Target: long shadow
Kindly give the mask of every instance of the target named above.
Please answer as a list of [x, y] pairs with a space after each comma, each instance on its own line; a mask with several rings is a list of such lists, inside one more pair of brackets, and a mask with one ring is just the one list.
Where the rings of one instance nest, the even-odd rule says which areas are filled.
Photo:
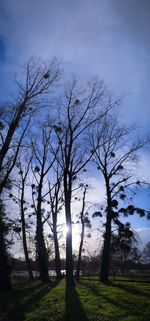
[[14, 295], [13, 299], [14, 304], [12, 303], [10, 308], [3, 318], [2, 321], [21, 321], [25, 320], [25, 317], [26, 313], [30, 312], [37, 308], [37, 307], [42, 299], [46, 296], [49, 291], [56, 286], [57, 286], [58, 282], [51, 282], [47, 284], [43, 284], [39, 282], [37, 283], [30, 286], [31, 287], [20, 288], [12, 291], [12, 296]]
[[[129, 293], [130, 294], [139, 296], [143, 296], [147, 297], [148, 293], [147, 292], [149, 291], [146, 291], [146, 292], [133, 287], [133, 284], [134, 286], [135, 282], [133, 282], [129, 284], [128, 285], [126, 281], [123, 285], [121, 280], [121, 285], [119, 282], [118, 284], [118, 279], [116, 283], [110, 281], [107, 283], [105, 285], [121, 289], [122, 290]], [[88, 285], [84, 283], [82, 283], [86, 286], [90, 288], [93, 292], [97, 290], [96, 289], [95, 286], [93, 289], [93, 284], [90, 285], [88, 283]], [[141, 284], [140, 281], [139, 283]], [[91, 282], [93, 283], [93, 281]]]
[[94, 294], [94, 295], [97, 299], [99, 296], [99, 299], [103, 298], [111, 304], [118, 306], [118, 301], [115, 300], [108, 297], [98, 290], [100, 289], [94, 284], [89, 284], [82, 282], [84, 283], [80, 283], [83, 284], [81, 285], [85, 287]]
[[65, 298], [66, 302], [66, 306], [65, 321], [87, 321], [89, 320], [84, 311], [81, 303], [77, 292], [75, 287], [67, 287], [66, 285]]
[[[117, 288], [118, 288], [124, 291], [129, 293], [130, 294], [139, 296], [143, 296], [147, 297], [148, 293], [145, 293], [141, 290], [139, 290], [136, 288], [131, 287], [131, 283], [130, 285], [126, 283], [126, 284], [115, 283], [111, 283], [111, 286]], [[133, 287], [134, 283], [134, 281], [132, 284]]]
[[117, 282], [128, 283], [134, 283], [132, 284], [136, 283], [140, 283], [139, 284], [143, 283], [146, 284], [150, 284], [150, 281], [146, 279], [146, 276], [145, 279], [141, 279], [137, 278], [133, 279], [127, 279], [129, 278], [125, 279], [121, 279], [117, 278], [116, 280]]
[[[105, 299], [108, 303], [113, 305], [117, 307], [117, 308], [120, 307], [125, 313], [126, 311], [126, 304], [123, 302], [119, 302], [118, 300], [111, 298], [104, 294], [98, 291], [100, 290], [94, 285], [96, 284], [90, 284], [92, 285], [85, 283], [87, 282], [83, 282], [82, 284], [81, 282], [82, 286], [84, 286], [93, 293], [95, 297], [99, 297], [99, 299]], [[139, 311], [133, 311], [132, 309], [132, 315], [139, 317], [143, 317], [143, 312], [138, 310]], [[137, 295], [139, 295], [138, 292]], [[129, 310], [128, 313], [129, 315]]]

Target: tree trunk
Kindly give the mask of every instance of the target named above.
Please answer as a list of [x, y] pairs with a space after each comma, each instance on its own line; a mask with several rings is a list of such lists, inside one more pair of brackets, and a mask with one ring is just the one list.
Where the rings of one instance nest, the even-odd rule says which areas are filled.
[[106, 227], [104, 243], [102, 253], [101, 263], [100, 280], [105, 283], [108, 283], [109, 267], [110, 250], [111, 234], [111, 218], [107, 216], [110, 216], [108, 215], [107, 215]]
[[24, 211], [24, 206], [23, 208], [24, 202], [24, 181], [23, 183], [21, 197], [21, 218], [22, 230], [23, 246], [24, 252], [26, 263], [27, 269], [29, 276], [29, 280], [32, 281], [33, 281], [33, 274], [30, 261], [28, 253], [27, 243], [26, 236], [25, 222]]
[[73, 273], [73, 266], [72, 247], [72, 231], [71, 212], [71, 191], [69, 191], [67, 190], [66, 179], [64, 183], [65, 202], [65, 208], [66, 222], [68, 230], [66, 234], [66, 282], [67, 286], [73, 286], [75, 285]]
[[49, 281], [48, 268], [48, 259], [45, 243], [43, 232], [43, 227], [42, 218], [41, 207], [42, 199], [41, 195], [42, 189], [42, 179], [39, 185], [38, 197], [37, 214], [37, 222], [36, 237], [37, 253], [37, 257], [41, 281], [44, 283]]
[[76, 280], [78, 281], [80, 280], [80, 276], [81, 262], [81, 258], [83, 245], [84, 235], [84, 222], [82, 222], [82, 226], [81, 237], [79, 249], [79, 251], [77, 265], [76, 276]]
[[77, 265], [76, 276], [76, 280], [79, 281], [80, 277], [81, 260], [82, 250], [84, 238], [85, 223], [84, 218], [85, 203], [85, 199], [87, 187], [85, 187], [84, 190], [83, 195], [82, 206], [82, 210], [80, 216], [81, 214], [81, 222], [82, 226], [81, 233], [81, 238], [80, 242], [79, 251]]
[[18, 127], [19, 121], [20, 123], [21, 116], [24, 111], [26, 107], [27, 100], [26, 97], [20, 106], [19, 106], [17, 114], [15, 118], [11, 121], [6, 137], [3, 145], [0, 151], [0, 173], [2, 169], [2, 165], [9, 148], [11, 142], [17, 127]]
[[47, 282], [49, 281], [48, 268], [48, 261], [47, 254], [45, 246], [44, 238], [43, 233], [43, 228], [41, 220], [39, 213], [37, 213], [37, 229], [36, 233], [37, 251], [37, 257], [39, 270], [40, 274], [40, 278], [43, 283]]
[[110, 180], [106, 181], [107, 200], [107, 209], [106, 226], [105, 232], [104, 243], [102, 253], [101, 264], [100, 277], [100, 281], [102, 281], [104, 283], [108, 283], [109, 281], [109, 267], [110, 253], [111, 235], [111, 195], [109, 185], [109, 181]]
[[54, 238], [55, 254], [55, 264], [56, 276], [57, 280], [60, 280], [62, 276], [61, 275], [61, 262], [60, 258], [59, 245], [58, 240], [57, 233], [58, 232], [54, 231]]
[[4, 225], [2, 217], [2, 215], [0, 212], [0, 292], [7, 292], [11, 290], [12, 286], [11, 287], [10, 269], [8, 262], [8, 259], [6, 247], [4, 235]]
[[[56, 207], [54, 211], [52, 211], [53, 225], [53, 233], [54, 239], [55, 255], [55, 266], [56, 276], [57, 280], [60, 280], [62, 276], [61, 275], [61, 263], [60, 256], [59, 245], [57, 231], [57, 205], [59, 204], [56, 204]], [[56, 201], [57, 203], [57, 200]]]

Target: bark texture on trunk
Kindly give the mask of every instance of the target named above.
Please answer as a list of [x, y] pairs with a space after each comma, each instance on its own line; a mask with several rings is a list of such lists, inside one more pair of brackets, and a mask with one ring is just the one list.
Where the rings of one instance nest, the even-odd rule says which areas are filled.
[[66, 236], [66, 282], [67, 286], [73, 286], [75, 285], [73, 273], [73, 266], [72, 249], [72, 232], [71, 228], [72, 230], [71, 224], [68, 223], [67, 225], [68, 227], [68, 231], [69, 231]]
[[54, 226], [54, 239], [55, 255], [55, 267], [57, 280], [60, 280], [62, 276], [61, 275], [61, 262], [60, 257], [59, 246], [57, 233], [55, 224]]
[[111, 235], [111, 220], [112, 222], [111, 215], [111, 209], [112, 211], [111, 204], [111, 196], [109, 184], [109, 180], [106, 180], [106, 184], [107, 200], [107, 209], [106, 224], [104, 242], [103, 247], [101, 260], [100, 279], [103, 283], [108, 283], [109, 281], [109, 267], [110, 253]]
[[33, 274], [31, 265], [29, 257], [27, 244], [26, 235], [25, 221], [24, 210], [24, 183], [22, 187], [21, 200], [21, 218], [22, 230], [22, 234], [23, 246], [25, 258], [27, 269], [29, 276], [29, 280], [32, 281], [33, 281]]
[[75, 285], [73, 273], [73, 266], [72, 247], [72, 230], [71, 211], [71, 189], [69, 190], [67, 190], [67, 182], [65, 179], [64, 191], [65, 189], [65, 206], [66, 222], [68, 230], [67, 234], [66, 235], [66, 282], [67, 286], [73, 286]]
[[110, 251], [111, 233], [111, 220], [108, 216], [110, 215], [107, 215], [106, 227], [105, 234], [105, 238], [102, 253], [101, 263], [100, 280], [104, 283], [108, 283], [109, 279], [108, 277], [109, 275], [109, 263]]
[[45, 244], [43, 233], [43, 228], [42, 223], [40, 218], [38, 216], [37, 221], [37, 229], [36, 233], [37, 257], [39, 270], [40, 274], [40, 278], [43, 283], [47, 282], [49, 281], [48, 268], [48, 259]]
[[77, 263], [76, 276], [76, 280], [79, 281], [80, 279], [81, 262], [81, 258], [83, 245], [84, 235], [84, 222], [82, 222], [82, 226], [81, 237], [79, 249], [78, 259]]
[[40, 276], [41, 281], [44, 283], [49, 281], [48, 268], [48, 257], [46, 249], [43, 231], [42, 214], [41, 208], [42, 200], [42, 178], [41, 181], [39, 185], [38, 197], [37, 214], [37, 222], [36, 237], [37, 255], [38, 264], [39, 268]]
[[[3, 162], [9, 149], [9, 147], [10, 145], [15, 132], [18, 126], [22, 115], [25, 109], [26, 109], [27, 100], [26, 97], [19, 107], [16, 117], [11, 121], [6, 137], [3, 145], [0, 151], [0, 173], [2, 170], [3, 166]], [[2, 186], [0, 186], [0, 195], [2, 191]]]
[[84, 215], [85, 207], [85, 200], [87, 188], [88, 185], [84, 187], [83, 197], [82, 202], [82, 208], [80, 216], [81, 222], [81, 227], [82, 225], [81, 232], [81, 236], [79, 250], [78, 258], [77, 262], [76, 279], [78, 282], [80, 278], [81, 261], [81, 259], [83, 244], [84, 239], [85, 223], [85, 219]]

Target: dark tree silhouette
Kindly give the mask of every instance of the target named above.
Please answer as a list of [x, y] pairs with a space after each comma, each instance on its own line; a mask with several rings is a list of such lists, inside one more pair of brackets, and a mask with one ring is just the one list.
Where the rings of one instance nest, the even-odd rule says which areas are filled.
[[32, 189], [33, 205], [32, 205], [35, 210], [36, 216], [36, 243], [37, 257], [40, 274], [40, 279], [41, 277], [42, 282], [46, 282], [49, 280], [48, 271], [48, 258], [44, 238], [43, 224], [44, 224], [42, 203], [44, 202], [45, 194], [43, 190], [43, 185], [47, 179], [47, 175], [52, 167], [56, 159], [58, 147], [55, 154], [51, 155], [50, 151], [50, 147], [51, 143], [50, 142], [53, 129], [49, 124], [44, 123], [41, 127], [41, 136], [43, 137], [38, 136], [38, 142], [34, 142], [32, 139], [32, 146], [34, 158], [35, 165], [33, 169], [33, 173], [35, 180], [35, 184], [32, 184]]
[[[48, 63], [42, 62], [36, 59], [31, 58], [24, 67], [24, 71], [23, 74], [24, 80], [16, 81], [19, 91], [14, 102], [10, 104], [1, 110], [0, 115], [0, 184], [0, 197], [6, 188], [11, 187], [10, 180], [10, 175], [14, 169], [21, 146], [34, 114], [41, 108], [45, 106], [44, 96], [47, 95], [51, 88], [53, 88], [57, 81], [59, 77], [59, 68], [58, 63], [55, 59]], [[8, 273], [8, 277], [5, 277], [9, 279], [9, 275], [8, 270], [4, 266], [0, 271], [1, 272], [5, 269], [5, 274]], [[5, 262], [0, 255], [0, 266], [5, 265]], [[3, 219], [1, 215], [1, 228], [3, 231]], [[5, 246], [4, 240], [2, 240], [3, 234], [1, 234], [1, 243]], [[5, 251], [5, 256], [7, 255], [7, 251]], [[8, 291], [10, 288], [8, 284]], [[0, 278], [2, 279], [3, 275]]]
[[[1, 116], [0, 147], [0, 171], [1, 175], [0, 184], [0, 195], [5, 187], [7, 186], [7, 181], [15, 165], [24, 136], [34, 114], [39, 110], [45, 106], [44, 95], [46, 96], [54, 86], [58, 80], [59, 76], [59, 72], [58, 63], [55, 59], [49, 63], [43, 62], [43, 63], [36, 59], [31, 58], [24, 67], [24, 75], [23, 73], [24, 80], [19, 81], [15, 80], [19, 90], [18, 94], [14, 103], [10, 104], [2, 111]], [[24, 127], [21, 131], [21, 124]], [[48, 77], [44, 78], [46, 74]]]
[[83, 185], [83, 191], [82, 204], [82, 208], [80, 213], [79, 218], [81, 222], [81, 234], [79, 248], [78, 257], [77, 261], [76, 274], [75, 276], [77, 281], [81, 280], [80, 279], [81, 261], [82, 257], [83, 243], [84, 245], [85, 229], [86, 227], [91, 228], [91, 225], [90, 220], [88, 216], [88, 213], [86, 209], [86, 194], [89, 187], [88, 184], [84, 184], [86, 185]]
[[1, 291], [3, 292], [11, 290], [12, 286], [11, 285], [10, 272], [10, 268], [8, 260], [8, 254], [7, 252], [8, 248], [7, 244], [8, 245], [6, 237], [8, 233], [9, 229], [9, 226], [5, 220], [5, 209], [3, 204], [1, 200], [0, 201], [0, 293]]
[[150, 242], [149, 242], [144, 246], [143, 251], [143, 258], [145, 263], [150, 263]]
[[[30, 167], [32, 159], [32, 155], [28, 160], [26, 156], [26, 163], [22, 158], [22, 160], [18, 162], [17, 166], [19, 170], [20, 180], [19, 188], [19, 192], [20, 196], [18, 200], [20, 208], [21, 223], [22, 237], [23, 246], [25, 258], [27, 269], [29, 276], [30, 281], [34, 280], [33, 279], [33, 276], [32, 269], [29, 257], [28, 247], [27, 244], [26, 229], [25, 210], [25, 205], [26, 203], [25, 198], [25, 194], [26, 182], [29, 172], [31, 169]], [[21, 164], [23, 163], [24, 165]]]
[[90, 129], [96, 122], [100, 122], [107, 113], [116, 103], [111, 100], [106, 93], [103, 83], [95, 80], [90, 83], [88, 89], [83, 91], [77, 87], [77, 83], [74, 79], [71, 84], [65, 92], [65, 96], [62, 100], [63, 108], [59, 116], [59, 121], [55, 128], [58, 143], [60, 147], [59, 161], [63, 171], [63, 179], [64, 193], [65, 209], [66, 223], [68, 230], [66, 237], [66, 279], [67, 285], [71, 286], [75, 285], [74, 281], [73, 270], [72, 247], [72, 215], [71, 206], [73, 185], [77, 177], [83, 170], [85, 166], [92, 158], [93, 152], [88, 153], [87, 146], [85, 143], [85, 136]]
[[[58, 226], [58, 215], [59, 213], [62, 209], [64, 201], [63, 200], [63, 194], [61, 188], [62, 178], [62, 174], [59, 170], [59, 166], [57, 163], [55, 172], [56, 176], [56, 183], [52, 184], [51, 185], [49, 181], [49, 204], [50, 210], [48, 215], [46, 219], [46, 221], [48, 224], [50, 226], [53, 237], [55, 252], [55, 268], [57, 280], [59, 280], [62, 278], [61, 271], [61, 264], [59, 247], [59, 243], [58, 228], [61, 226]], [[49, 219], [51, 215], [52, 219], [50, 221]]]
[[92, 136], [91, 137], [91, 141], [92, 147], [95, 151], [94, 160], [97, 165], [97, 169], [102, 173], [104, 179], [106, 192], [106, 217], [103, 248], [101, 262], [100, 281], [107, 283], [108, 281], [109, 267], [110, 249], [112, 229], [112, 222], [116, 220], [120, 214], [121, 216], [121, 211], [118, 211], [118, 202], [117, 197], [123, 201], [126, 197], [126, 191], [132, 186], [137, 186], [138, 180], [135, 180], [135, 172], [133, 172], [133, 169], [137, 163], [137, 152], [143, 147], [147, 144], [148, 140], [135, 140], [132, 144], [131, 135], [135, 129], [132, 127], [128, 128], [125, 126], [119, 126], [116, 118], [107, 116], [106, 117], [103, 124], [103, 128], [97, 128], [97, 134]]
[[137, 246], [138, 242], [136, 233], [131, 229], [130, 223], [123, 224], [117, 218], [116, 222], [118, 227], [112, 235], [111, 238], [111, 251], [110, 249], [111, 255], [111, 266], [112, 270], [114, 270], [121, 269], [123, 274], [124, 272], [124, 266], [128, 264], [126, 263], [129, 261], [134, 260], [134, 262], [138, 260], [139, 262], [139, 257], [138, 250]]

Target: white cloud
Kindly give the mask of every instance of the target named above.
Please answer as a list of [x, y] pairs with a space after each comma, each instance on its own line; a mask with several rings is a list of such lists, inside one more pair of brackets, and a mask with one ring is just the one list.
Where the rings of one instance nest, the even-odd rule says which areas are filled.
[[142, 227], [144, 228], [140, 228], [136, 229], [136, 231], [138, 234], [140, 238], [140, 247], [143, 247], [146, 243], [150, 241], [150, 227]]

